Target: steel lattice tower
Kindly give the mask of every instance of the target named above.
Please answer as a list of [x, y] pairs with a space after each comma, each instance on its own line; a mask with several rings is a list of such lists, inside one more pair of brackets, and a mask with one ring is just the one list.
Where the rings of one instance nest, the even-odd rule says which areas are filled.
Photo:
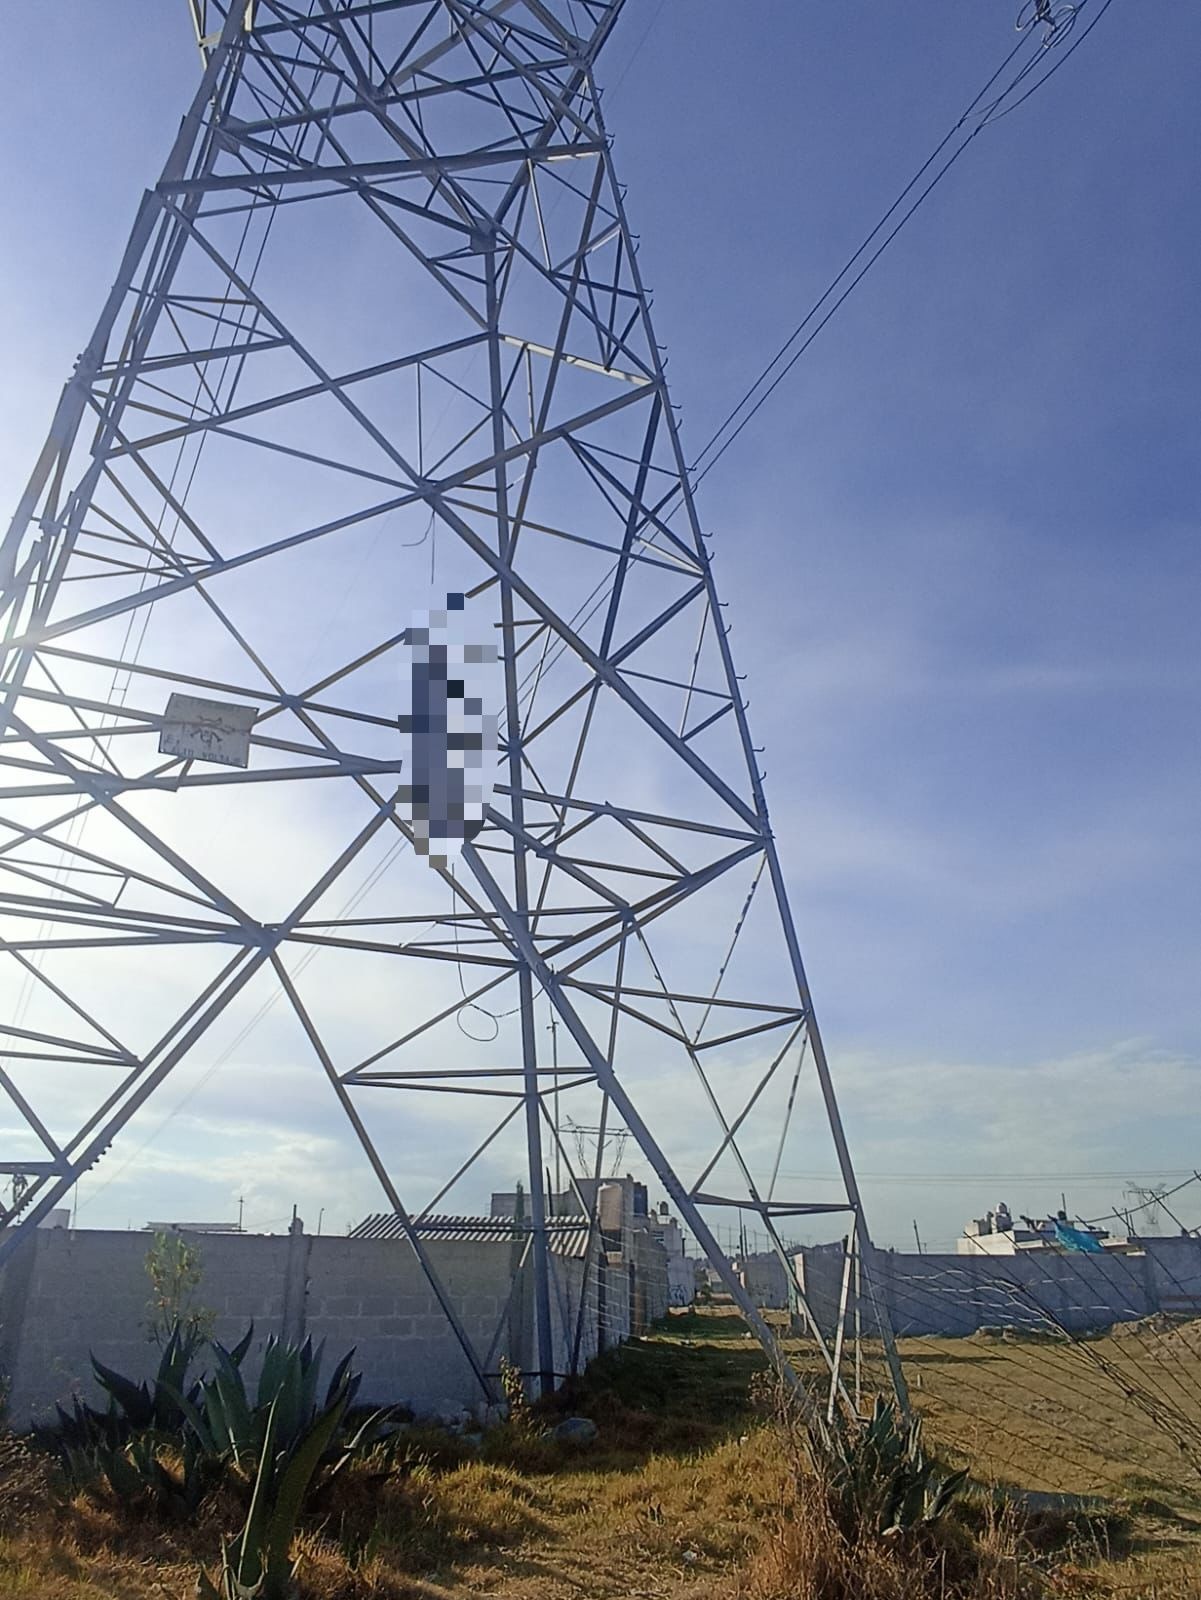
[[[15, 1179], [0, 1260], [94, 1165], [180, 1062], [204, 1050], [248, 996], [273, 991], [295, 1026], [297, 1072], [323, 1071], [486, 1392], [491, 1358], [467, 1339], [416, 1226], [461, 1175], [515, 1142], [527, 1192], [537, 1373], [554, 1381], [555, 1222], [544, 1176], [552, 1162], [577, 1182], [551, 1099], [598, 1129], [597, 1178], [608, 1127], [627, 1131], [765, 1343], [772, 1341], [706, 1222], [728, 1206], [752, 1211], [778, 1245], [790, 1219], [829, 1212], [865, 1252], [871, 1246], [791, 917], [745, 713], [600, 108], [593, 68], [624, 0], [273, 0], [191, 3], [204, 72], [158, 183], [143, 198], [118, 274], [3, 544], [5, 652], [0, 787], [0, 912], [6, 1052], [0, 1063], [0, 1170]], [[499, 766], [483, 829], [444, 862], [415, 852], [401, 773], [410, 755], [396, 723], [413, 614], [458, 593], [467, 637], [494, 644]], [[182, 695], [220, 706], [250, 737], [244, 768], [159, 750]], [[833, 1152], [839, 1188], [821, 1200], [779, 1197], [789, 1128], [807, 1150]], [[446, 1183], [427, 1205], [405, 1192], [413, 1147], [438, 1128]], [[697, 1108], [713, 1132], [698, 1160]], [[456, 1108], [438, 1123], [415, 1105]]]

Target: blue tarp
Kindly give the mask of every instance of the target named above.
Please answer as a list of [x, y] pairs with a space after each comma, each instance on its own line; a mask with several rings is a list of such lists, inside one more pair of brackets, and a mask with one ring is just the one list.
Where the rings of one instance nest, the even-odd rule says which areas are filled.
[[1056, 1242], [1069, 1251], [1088, 1253], [1103, 1253], [1103, 1248], [1099, 1241], [1091, 1234], [1076, 1228], [1056, 1219], [1054, 1224]]

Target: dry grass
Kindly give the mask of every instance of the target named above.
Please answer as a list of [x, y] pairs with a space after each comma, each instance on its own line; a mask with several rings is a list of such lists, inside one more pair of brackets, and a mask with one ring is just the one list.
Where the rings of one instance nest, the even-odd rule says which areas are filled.
[[983, 1526], [973, 1533], [953, 1518], [916, 1536], [866, 1537], [851, 1543], [839, 1529], [817, 1481], [809, 1477], [798, 1484], [787, 1505], [782, 1507], [776, 1530], [751, 1560], [743, 1584], [747, 1600], [1043, 1600], [1050, 1592], [1047, 1576], [1040, 1570], [1024, 1540], [1019, 1519], [1012, 1513], [989, 1512]]
[[[748, 1392], [763, 1360], [735, 1315], [718, 1311], [674, 1318], [665, 1330], [602, 1359], [558, 1409], [575, 1409], [598, 1421], [598, 1443], [582, 1452], [507, 1430], [488, 1437], [482, 1459], [437, 1435], [416, 1439], [408, 1462], [386, 1474], [365, 1463], [341, 1481], [307, 1521], [299, 1542], [306, 1600], [439, 1600], [482, 1593], [504, 1600], [864, 1600], [1057, 1600], [1092, 1595], [1153, 1600], [1201, 1600], [1201, 1523], [1176, 1483], [1150, 1472], [1133, 1485], [1120, 1449], [1098, 1450], [1106, 1481], [1134, 1508], [1128, 1524], [1090, 1512], [1018, 1509], [984, 1493], [937, 1538], [847, 1543], [832, 1526], [816, 1485], [798, 1473], [787, 1437], [758, 1414]], [[59, 1499], [47, 1464], [19, 1452], [0, 1459], [0, 1595], [29, 1600], [153, 1600], [190, 1595], [198, 1565], [214, 1561], [220, 1537], [237, 1523], [236, 1502], [213, 1498], [192, 1525], [169, 1527], [131, 1520], [100, 1499]], [[952, 1454], [974, 1444], [987, 1456], [992, 1400], [977, 1396], [975, 1418], [933, 1400], [940, 1381], [970, 1400], [963, 1358], [995, 1353], [950, 1340], [941, 1364], [927, 1362], [916, 1398], [930, 1413], [931, 1439]], [[1053, 1414], [1025, 1463], [1048, 1476], [1055, 1440]], [[1029, 1488], [1035, 1479], [1010, 1452], [1003, 1477]]]
[[1140, 1385], [1149, 1398], [1201, 1427], [1201, 1352], [1196, 1327], [1174, 1329], [1150, 1339], [1121, 1333], [1080, 1346], [1063, 1343], [958, 1339], [900, 1341], [915, 1406], [926, 1416], [929, 1431], [981, 1475], [1051, 1492], [1122, 1495], [1148, 1491], [1183, 1508], [1201, 1507], [1201, 1475], [1172, 1437], [1123, 1391], [1123, 1384]]

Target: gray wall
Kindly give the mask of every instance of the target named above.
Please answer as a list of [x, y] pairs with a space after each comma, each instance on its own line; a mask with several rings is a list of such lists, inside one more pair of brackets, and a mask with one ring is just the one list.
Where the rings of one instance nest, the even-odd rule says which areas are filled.
[[[297, 1235], [194, 1235], [204, 1269], [197, 1302], [217, 1313], [216, 1337], [232, 1343], [255, 1318], [257, 1347], [248, 1359], [250, 1375], [268, 1334], [326, 1339], [330, 1366], [353, 1346], [364, 1377], [361, 1397], [375, 1403], [407, 1402], [420, 1412], [479, 1407], [483, 1393], [410, 1246], [405, 1242]], [[144, 1264], [152, 1238], [143, 1233], [39, 1229], [0, 1274], [0, 1378], [8, 1383], [8, 1421], [18, 1427], [48, 1415], [75, 1393], [97, 1401], [89, 1354], [133, 1378], [150, 1376], [158, 1355], [145, 1333], [150, 1287]], [[495, 1374], [503, 1357], [524, 1370], [532, 1368], [531, 1272], [513, 1276], [516, 1265], [509, 1243], [429, 1240], [425, 1246], [444, 1291], [486, 1370]], [[666, 1266], [663, 1248], [648, 1239], [638, 1245], [633, 1285], [625, 1260], [606, 1266], [602, 1290], [596, 1269], [588, 1274], [580, 1346], [581, 1366], [601, 1347], [618, 1343], [666, 1311]], [[563, 1377], [570, 1368], [585, 1274], [583, 1261], [552, 1256], [555, 1373]]]
[[[1073, 1254], [1034, 1250], [1011, 1256], [916, 1255], [897, 1252], [876, 1252], [870, 1277], [865, 1263], [860, 1308], [864, 1332], [876, 1326], [876, 1305], [886, 1307], [896, 1334], [964, 1336], [986, 1326], [1037, 1327], [1058, 1324], [1072, 1331], [1103, 1327], [1160, 1311], [1201, 1316], [1201, 1239], [1142, 1240], [1138, 1253]], [[830, 1333], [836, 1324], [844, 1264], [839, 1252], [801, 1250], [795, 1257], [800, 1285], [822, 1330]]]

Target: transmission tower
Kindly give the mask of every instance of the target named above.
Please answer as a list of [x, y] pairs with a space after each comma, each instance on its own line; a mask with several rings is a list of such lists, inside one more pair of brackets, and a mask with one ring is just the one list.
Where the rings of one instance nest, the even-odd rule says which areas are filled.
[[[485, 1392], [495, 1384], [422, 1240], [421, 1220], [477, 1173], [522, 1173], [536, 1338], [531, 1377], [547, 1387], [562, 1373], [552, 1330], [558, 1261], [543, 1179], [558, 1137], [551, 1093], [586, 1126], [624, 1128], [766, 1346], [773, 1336], [733, 1275], [707, 1219], [751, 1210], [785, 1259], [778, 1223], [824, 1212], [869, 1255], [870, 1242], [797, 941], [707, 546], [698, 522], [593, 72], [623, 0], [190, 0], [204, 71], [158, 181], [143, 199], [101, 318], [69, 381], [1, 552], [6, 636], [0, 754], [0, 924], [3, 940], [2, 1172], [21, 1179], [0, 1242], [1, 1261], [105, 1154], [182, 1063], [205, 1061], [248, 1009], [277, 998], [293, 1029], [289, 1072], [323, 1074]], [[438, 844], [413, 781], [421, 716], [399, 716], [417, 661], [443, 623], [484, 676], [499, 735], [482, 827]], [[823, 1198], [781, 1194], [796, 1149], [837, 1173]], [[443, 1177], [433, 1197], [412, 1194], [434, 1146]], [[548, 1065], [547, 1017], [561, 1036]]]
[[[1162, 1197], [1155, 1188], [1130, 1182], [1123, 1191], [1124, 1208], [1129, 1219], [1128, 1231], [1154, 1235], [1161, 1230], [1163, 1208]], [[1132, 1224], [1136, 1215], [1139, 1219], [1137, 1228]]]

